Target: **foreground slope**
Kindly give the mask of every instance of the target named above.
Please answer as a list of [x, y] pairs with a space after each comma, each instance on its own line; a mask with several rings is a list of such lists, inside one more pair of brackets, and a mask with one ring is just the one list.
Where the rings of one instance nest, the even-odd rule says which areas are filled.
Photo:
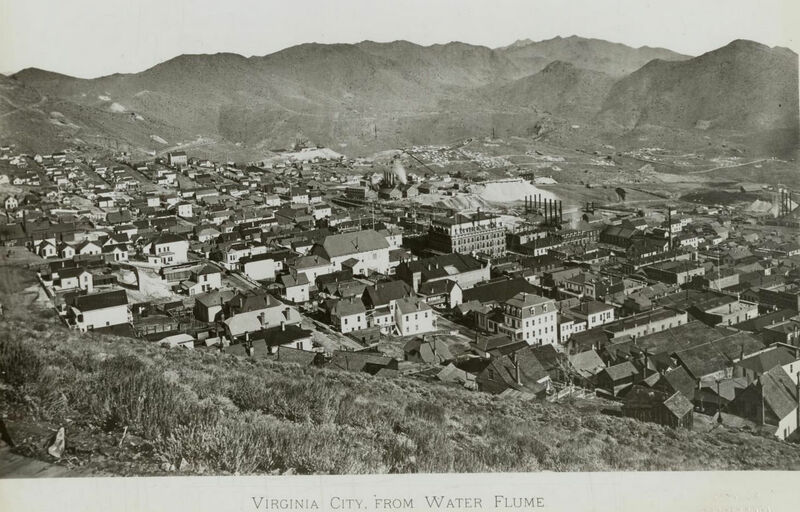
[[404, 378], [388, 379], [266, 361], [255, 362], [217, 353], [164, 349], [143, 341], [98, 334], [77, 335], [60, 326], [49, 314], [20, 306], [9, 310], [0, 322], [0, 409], [15, 443], [14, 453], [52, 462], [46, 451], [47, 441], [58, 427], [66, 427], [67, 450], [58, 464], [80, 468], [82, 474], [156, 474], [178, 470], [184, 473], [332, 473], [651, 470], [684, 469], [795, 469], [800, 467], [800, 447], [748, 432], [719, 427], [706, 434], [670, 429], [602, 413], [605, 402], [595, 400], [558, 404], [499, 397]]

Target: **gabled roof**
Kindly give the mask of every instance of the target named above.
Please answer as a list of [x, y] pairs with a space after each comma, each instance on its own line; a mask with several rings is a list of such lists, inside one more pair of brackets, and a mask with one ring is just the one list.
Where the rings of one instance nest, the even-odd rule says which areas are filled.
[[333, 306], [331, 310], [331, 315], [338, 317], [345, 317], [363, 313], [366, 313], [366, 309], [362, 301], [355, 297], [349, 297], [337, 301]]
[[112, 307], [127, 305], [128, 301], [126, 292], [122, 289], [95, 293], [84, 295], [77, 295], [72, 298], [72, 305], [77, 309], [83, 312], [97, 310]]
[[308, 285], [309, 283], [308, 279], [305, 273], [300, 273], [295, 276], [288, 274], [280, 276], [280, 280], [283, 285], [287, 288]]
[[608, 367], [604, 370], [614, 382], [629, 377], [636, 375], [639, 373], [633, 364], [629, 361], [625, 361], [621, 363], [610, 367]]
[[418, 298], [412, 298], [408, 297], [397, 300], [396, 306], [402, 315], [425, 311], [430, 311], [431, 307], [426, 303]]
[[371, 303], [373, 307], [377, 307], [387, 305], [392, 301], [411, 296], [413, 292], [409, 285], [403, 281], [395, 280], [393, 281], [381, 282], [365, 288], [364, 293], [365, 302]]
[[366, 252], [384, 249], [388, 250], [389, 245], [385, 238], [376, 231], [372, 230], [364, 230], [354, 232], [331, 235], [325, 238], [322, 244], [323, 249], [327, 258], [339, 257]]
[[362, 371], [373, 374], [384, 368], [397, 369], [397, 362], [395, 359], [381, 355], [380, 353], [368, 351], [344, 351], [338, 350], [333, 352], [331, 362], [331, 367], [335, 369], [350, 371]]
[[738, 366], [752, 370], [758, 375], [765, 373], [774, 368], [783, 366], [798, 361], [794, 349], [779, 345], [775, 345], [761, 352], [745, 358], [737, 363]]
[[787, 373], [781, 367], [776, 367], [763, 374], [756, 384], [760, 383], [765, 403], [777, 415], [780, 420], [794, 412], [797, 407], [797, 389], [794, 383]]
[[694, 392], [696, 387], [696, 383], [683, 366], [677, 368], [666, 371], [663, 375], [664, 381], [673, 390], [681, 393], [690, 399], [694, 399]]

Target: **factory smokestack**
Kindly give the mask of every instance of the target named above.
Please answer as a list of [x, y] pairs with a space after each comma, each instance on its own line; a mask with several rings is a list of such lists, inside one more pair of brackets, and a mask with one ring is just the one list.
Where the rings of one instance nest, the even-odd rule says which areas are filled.
[[399, 158], [395, 158], [393, 165], [393, 172], [397, 179], [401, 184], [407, 184], [407, 178], [406, 171], [402, 163]]

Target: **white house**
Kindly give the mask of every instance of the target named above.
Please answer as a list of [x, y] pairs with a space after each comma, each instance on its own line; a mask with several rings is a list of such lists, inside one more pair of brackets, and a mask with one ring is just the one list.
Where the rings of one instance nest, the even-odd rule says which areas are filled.
[[281, 276], [280, 280], [283, 287], [283, 298], [294, 303], [306, 303], [309, 299], [309, 282], [305, 274], [301, 274], [293, 275], [289, 274]]
[[222, 286], [221, 273], [219, 269], [211, 265], [206, 265], [192, 273], [192, 279], [185, 281], [181, 284], [181, 288], [185, 290], [191, 297], [202, 293], [206, 293], [211, 291], [220, 289]]
[[614, 306], [597, 301], [589, 301], [583, 302], [579, 305], [570, 309], [570, 315], [579, 321], [585, 321], [587, 330], [615, 321], [615, 311]]
[[83, 255], [98, 255], [102, 254], [102, 247], [98, 243], [91, 241], [87, 240], [78, 245], [75, 249], [76, 254]]
[[67, 300], [67, 320], [69, 325], [83, 332], [100, 328], [130, 323], [132, 319], [128, 307], [127, 295], [125, 290], [113, 290], [109, 291], [74, 296]]
[[436, 330], [435, 323], [435, 314], [431, 307], [421, 300], [417, 298], [403, 298], [396, 301], [395, 317], [395, 321], [398, 331], [401, 336], [415, 335], [430, 332]]
[[54, 272], [53, 279], [54, 287], [59, 290], [81, 289], [91, 293], [93, 290], [93, 277], [91, 273], [82, 268], [65, 268]]
[[554, 300], [521, 291], [503, 304], [503, 322], [496, 326], [497, 331], [509, 335], [514, 341], [525, 341], [530, 345], [552, 344], [558, 340], [557, 325], [557, 310]]
[[356, 275], [365, 275], [372, 271], [388, 275], [390, 265], [389, 252], [389, 245], [385, 238], [376, 231], [370, 229], [360, 231], [331, 235], [325, 238], [321, 245], [317, 245], [312, 249], [312, 253], [323, 257], [330, 261], [336, 271], [341, 270], [343, 265], [350, 266]]
[[49, 241], [44, 240], [40, 243], [37, 248], [37, 253], [43, 258], [53, 258], [58, 256], [58, 252], [54, 244]]
[[313, 254], [299, 257], [293, 262], [291, 269], [298, 274], [305, 274], [310, 283], [315, 283], [317, 278], [322, 275], [332, 274], [335, 271], [333, 265], [326, 259], [318, 255]]
[[355, 331], [367, 328], [367, 314], [366, 309], [362, 301], [356, 297], [350, 297], [341, 299], [335, 303], [331, 310], [331, 323], [344, 334]]
[[278, 265], [271, 255], [265, 254], [258, 254], [241, 258], [238, 263], [239, 268], [244, 274], [250, 278], [258, 281], [267, 280], [271, 281], [275, 279], [278, 269]]
[[157, 265], [172, 265], [184, 263], [188, 262], [188, 254], [189, 242], [181, 237], [174, 234], [164, 232], [143, 247], [143, 255], [147, 257], [148, 262]]

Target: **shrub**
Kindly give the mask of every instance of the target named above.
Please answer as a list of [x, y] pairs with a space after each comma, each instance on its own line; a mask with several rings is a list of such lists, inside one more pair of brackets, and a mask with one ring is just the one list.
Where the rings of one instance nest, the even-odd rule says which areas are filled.
[[41, 373], [43, 365], [41, 358], [35, 350], [31, 348], [24, 342], [17, 338], [10, 338], [6, 336], [0, 339], [0, 376], [5, 382], [14, 386], [21, 386], [35, 382], [39, 377]]
[[425, 420], [440, 425], [445, 423], [446, 419], [445, 411], [441, 406], [424, 401], [418, 401], [407, 404], [405, 411], [407, 415]]
[[99, 373], [92, 381], [93, 408], [95, 413], [103, 418], [107, 431], [127, 426], [138, 430], [147, 437], [156, 437], [167, 433], [175, 427], [179, 418], [186, 415], [177, 385], [169, 383], [158, 369], [148, 367], [140, 360], [134, 356], [117, 356], [102, 363]]

